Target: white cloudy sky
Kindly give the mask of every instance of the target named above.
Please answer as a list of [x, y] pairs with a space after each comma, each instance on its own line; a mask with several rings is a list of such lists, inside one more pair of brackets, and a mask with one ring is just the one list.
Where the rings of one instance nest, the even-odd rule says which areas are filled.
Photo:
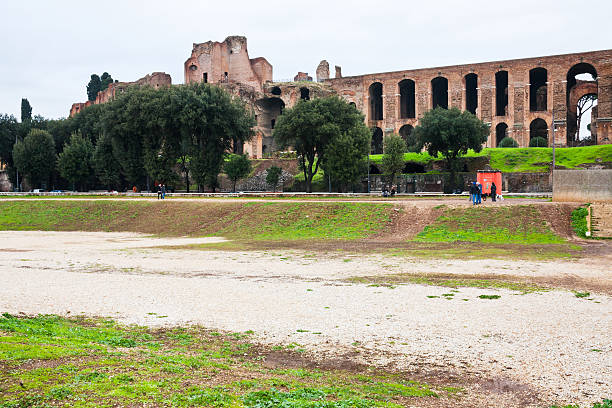
[[293, 2], [289, 0], [260, 1], [154, 0], [142, 1], [0, 0], [0, 113], [9, 113], [19, 118], [21, 97], [28, 97], [34, 113], [50, 118], [66, 117], [72, 103], [86, 100], [85, 86], [91, 74], [107, 71], [117, 80], [132, 81], [154, 71], [164, 71], [171, 74], [173, 83], [183, 83], [183, 63], [189, 57], [193, 42], [222, 41], [227, 35], [245, 35], [248, 39], [250, 58], [264, 56], [274, 66], [274, 78], [292, 78], [298, 70], [313, 74], [320, 59], [327, 59], [331, 65], [341, 65], [345, 76], [366, 73], [604, 49], [612, 48], [612, 24], [604, 22], [612, 17], [612, 0], [589, 0], [585, 6], [569, 0], [483, 0], [461, 1], [446, 0], [412, 1], [367, 0]]

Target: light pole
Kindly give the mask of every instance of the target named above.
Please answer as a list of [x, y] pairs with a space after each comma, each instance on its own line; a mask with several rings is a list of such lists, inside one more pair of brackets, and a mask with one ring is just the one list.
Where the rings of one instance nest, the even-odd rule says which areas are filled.
[[[16, 172], [16, 184], [15, 188], [16, 192], [18, 192], [20, 191], [19, 184], [19, 172], [18, 174], [17, 166], [15, 166]], [[16, 138], [15, 145], [18, 141], [18, 135], [16, 132]], [[14, 161], [14, 157], [13, 160], [13, 164], [15, 164]]]
[[554, 106], [553, 104], [552, 113], [552, 171], [551, 187], [554, 189], [554, 172], [556, 164], [555, 149], [555, 119], [554, 110]]

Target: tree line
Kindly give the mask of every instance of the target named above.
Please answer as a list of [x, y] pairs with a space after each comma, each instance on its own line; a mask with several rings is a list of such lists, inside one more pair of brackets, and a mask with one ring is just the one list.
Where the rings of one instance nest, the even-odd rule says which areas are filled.
[[[6, 166], [13, 185], [19, 172], [33, 188], [88, 190], [94, 188], [125, 190], [133, 187], [150, 190], [155, 182], [171, 185], [184, 184], [188, 192], [193, 181], [200, 191], [205, 188], [215, 191], [219, 186], [219, 174], [223, 169], [236, 189], [236, 182], [251, 172], [251, 163], [246, 156], [238, 154], [242, 145], [253, 137], [254, 115], [241, 99], [233, 96], [219, 87], [208, 84], [191, 84], [158, 89], [150, 87], [129, 87], [110, 102], [87, 107], [72, 118], [52, 120], [33, 115], [28, 100], [23, 99], [21, 123], [12, 116], [0, 115], [0, 159]], [[313, 177], [322, 169], [339, 191], [345, 191], [362, 180], [367, 171], [372, 132], [365, 124], [363, 114], [338, 96], [308, 100], [302, 100], [279, 116], [273, 134], [277, 147], [295, 150], [306, 185], [306, 191], [311, 193]], [[435, 109], [425, 114], [416, 127], [410, 149], [426, 150], [436, 157], [439, 153], [447, 157], [451, 173], [455, 173], [454, 161], [469, 148], [479, 151], [488, 134], [488, 127], [471, 114], [454, 109]], [[403, 154], [409, 148], [399, 135], [390, 135], [385, 138], [382, 167], [391, 184], [404, 167]], [[279, 172], [275, 168], [269, 182], [276, 187]]]

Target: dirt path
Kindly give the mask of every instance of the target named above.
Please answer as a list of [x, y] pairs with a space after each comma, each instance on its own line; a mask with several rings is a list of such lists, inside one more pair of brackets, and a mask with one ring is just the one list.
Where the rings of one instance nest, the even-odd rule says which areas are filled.
[[[35, 314], [52, 313], [69, 316], [79, 314], [109, 316], [123, 322], [155, 326], [194, 324], [231, 331], [254, 330], [263, 343], [297, 343], [322, 356], [351, 355], [356, 361], [379, 364], [421, 374], [442, 372], [481, 380], [470, 383], [475, 393], [498, 393], [499, 406], [545, 406], [549, 403], [591, 403], [609, 396], [612, 382], [612, 296], [594, 293], [588, 298], [578, 298], [566, 290], [523, 294], [506, 290], [467, 288], [456, 289], [408, 284], [391, 288], [346, 282], [348, 277], [431, 272], [453, 275], [481, 273], [531, 277], [551, 280], [592, 279], [611, 285], [610, 259], [543, 262], [499, 261], [423, 260], [351, 254], [330, 256], [303, 250], [281, 250], [238, 252], [173, 250], [145, 247], [186, 244], [184, 239], [152, 239], [134, 234], [110, 233], [0, 232], [0, 312]], [[493, 300], [478, 298], [482, 294], [502, 296]], [[189, 243], [204, 242], [208, 239], [190, 239]], [[525, 399], [525, 394], [539, 396], [535, 399]]]

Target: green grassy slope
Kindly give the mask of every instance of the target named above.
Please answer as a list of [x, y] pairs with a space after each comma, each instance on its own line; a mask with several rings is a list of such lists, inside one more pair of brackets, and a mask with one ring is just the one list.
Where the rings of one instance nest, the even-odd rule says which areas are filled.
[[264, 240], [343, 239], [347, 240], [364, 238], [382, 231], [391, 221], [392, 208], [390, 204], [350, 203], [278, 203], [196, 202], [120, 201], [112, 200], [80, 201], [25, 200], [21, 201], [0, 201], [0, 230], [111, 231], [129, 231], [174, 236], [222, 236], [235, 239]]
[[[476, 157], [489, 156], [491, 167], [506, 172], [547, 172], [552, 162], [552, 148], [486, 148], [478, 153], [470, 151], [464, 157]], [[612, 163], [612, 145], [600, 145], [572, 148], [556, 148], [556, 166], [571, 169], [577, 168], [582, 164], [586, 164], [602, 162]], [[405, 161], [409, 161], [424, 165], [435, 159], [426, 153], [406, 153], [404, 157]], [[378, 164], [382, 162], [382, 155], [370, 155], [371, 162]], [[441, 160], [440, 156], [435, 160]]]

